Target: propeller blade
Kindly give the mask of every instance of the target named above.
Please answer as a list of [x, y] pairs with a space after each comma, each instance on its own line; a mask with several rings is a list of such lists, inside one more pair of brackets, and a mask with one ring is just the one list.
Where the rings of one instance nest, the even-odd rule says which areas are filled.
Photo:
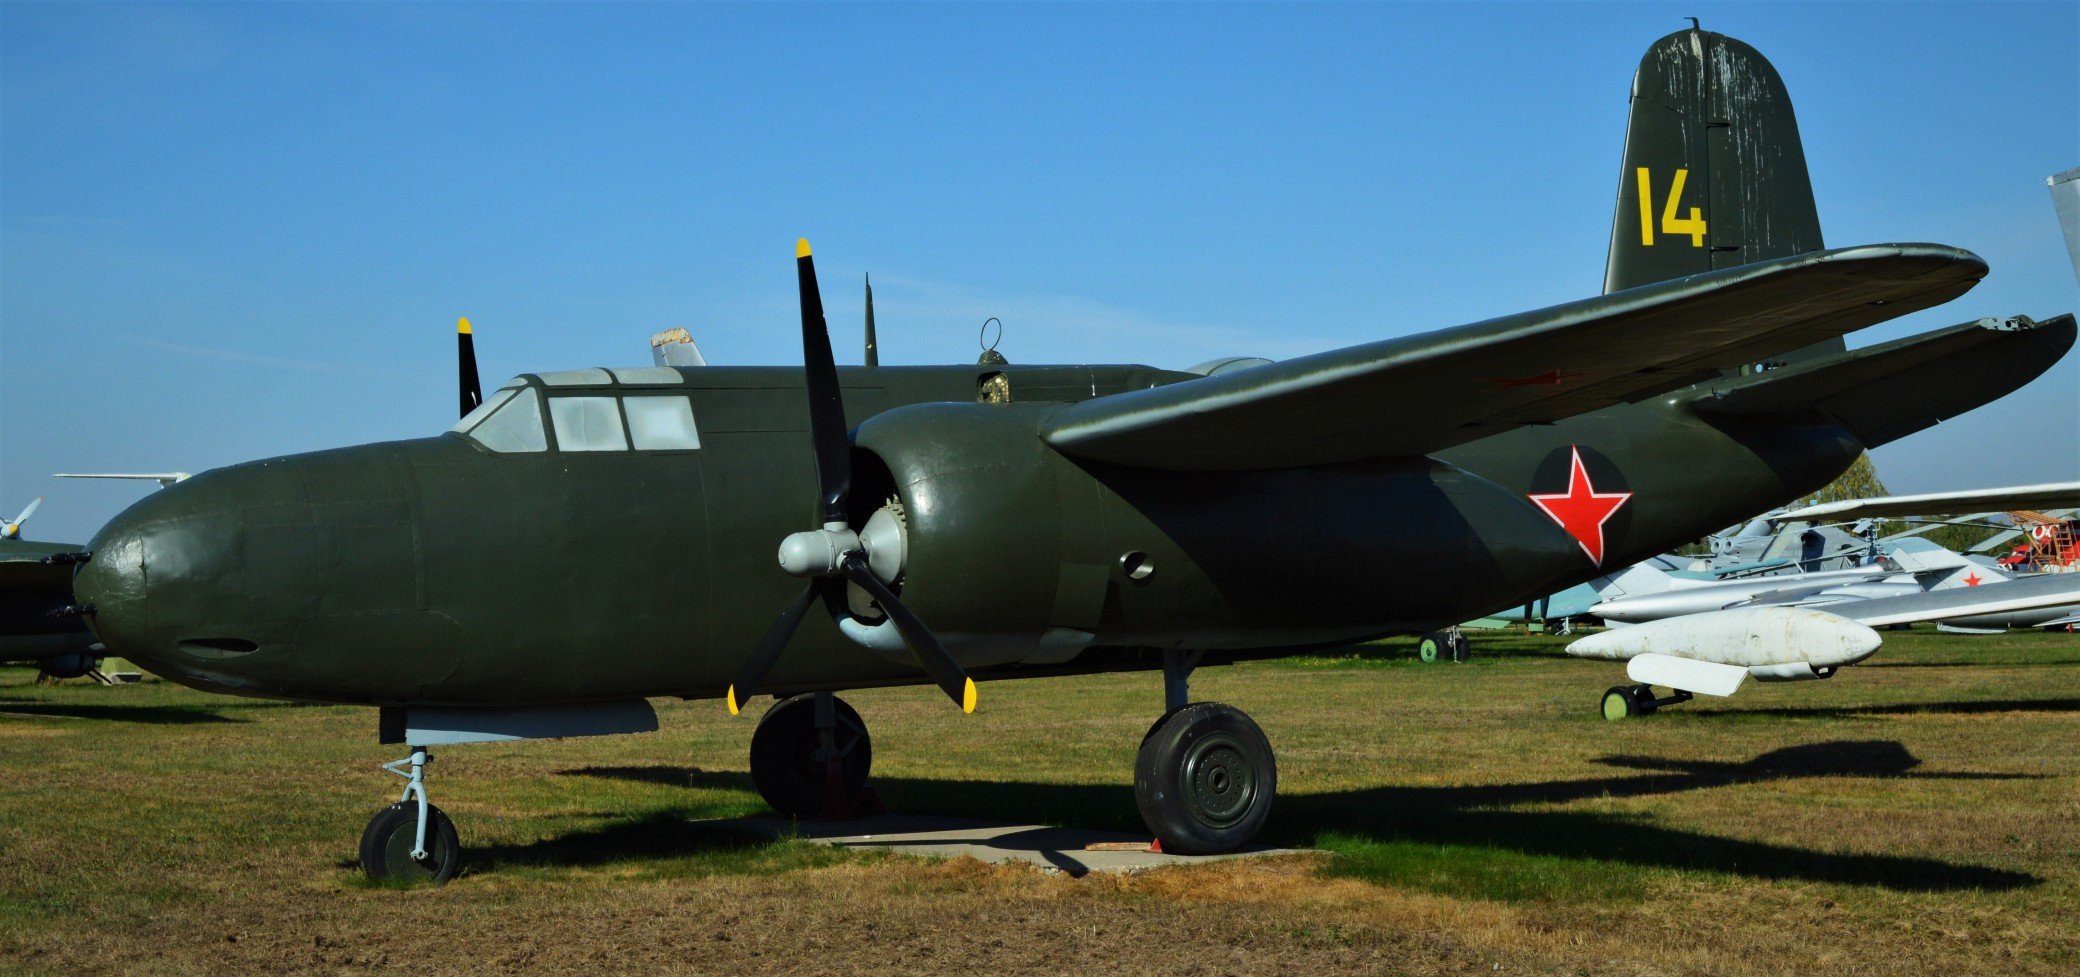
[[870, 275], [867, 275], [865, 285], [865, 336], [864, 365], [868, 367], [878, 367], [878, 349], [873, 298]]
[[809, 607], [814, 601], [822, 584], [820, 580], [811, 580], [802, 592], [780, 615], [761, 638], [752, 656], [744, 664], [725, 696], [730, 715], [738, 715], [742, 704], [748, 702], [756, 688], [780, 657]]
[[867, 591], [890, 618], [923, 667], [964, 713], [973, 713], [978, 702], [975, 683], [925, 625], [871, 570], [862, 555], [856, 552], [848, 555], [839, 565], [844, 576]]
[[467, 317], [460, 317], [457, 324], [458, 360], [458, 373], [461, 416], [466, 416], [484, 401], [474, 352], [472, 327]]
[[838, 379], [808, 240], [798, 239], [797, 259], [807, 395], [810, 403], [811, 434], [819, 474], [823, 523], [846, 523], [851, 480], [850, 447]]
[[30, 518], [43, 501], [43, 497], [39, 496], [26, 506], [17, 517], [0, 527], [0, 538], [14, 539], [18, 537], [23, 524]]

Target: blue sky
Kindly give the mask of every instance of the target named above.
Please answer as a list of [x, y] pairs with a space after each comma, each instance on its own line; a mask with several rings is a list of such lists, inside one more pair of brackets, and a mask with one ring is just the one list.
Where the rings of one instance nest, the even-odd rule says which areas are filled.
[[[1850, 337], [1857, 346], [1988, 315], [2052, 315], [2080, 305], [2043, 179], [2080, 163], [2080, 4], [813, 6], [0, 4], [0, 510], [49, 495], [28, 536], [81, 540], [146, 488], [50, 480], [52, 471], [204, 469], [255, 457], [437, 432], [453, 421], [453, 318], [472, 316], [487, 381], [525, 370], [644, 363], [651, 332], [687, 325], [716, 364], [799, 362], [790, 249], [799, 234], [814, 240], [841, 359], [858, 359], [859, 275], [873, 272], [885, 363], [972, 362], [981, 319], [1001, 316], [1013, 361], [1191, 363], [1224, 354], [1287, 356], [1573, 300], [1598, 291], [1612, 214], [1630, 75], [1643, 49], [1691, 15], [1764, 51], [1790, 85], [1830, 245], [1918, 239], [1968, 247], [1990, 260], [1993, 276], [1958, 302]], [[2080, 356], [2006, 401], [1878, 451], [1880, 474], [1901, 491], [2080, 478]]]

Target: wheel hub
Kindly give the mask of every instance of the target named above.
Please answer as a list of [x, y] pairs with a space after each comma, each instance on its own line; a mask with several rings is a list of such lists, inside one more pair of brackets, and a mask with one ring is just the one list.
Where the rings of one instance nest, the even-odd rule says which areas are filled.
[[1195, 818], [1213, 827], [1224, 827], [1240, 820], [1248, 811], [1255, 792], [1255, 777], [1240, 744], [1231, 737], [1223, 734], [1209, 737], [1194, 745], [1182, 766], [1185, 793]]

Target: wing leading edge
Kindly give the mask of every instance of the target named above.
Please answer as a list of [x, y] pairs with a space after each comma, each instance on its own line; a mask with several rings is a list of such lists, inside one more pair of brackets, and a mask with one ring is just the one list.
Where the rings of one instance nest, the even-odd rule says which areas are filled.
[[1978, 283], [1988, 268], [1971, 252], [1939, 245], [1895, 244], [1830, 250], [1682, 278], [1498, 319], [1336, 350], [1241, 371], [1083, 401], [1062, 409], [1042, 432], [1046, 442], [1070, 456], [1146, 468], [1195, 471], [1256, 470], [1426, 454], [1515, 427], [1553, 421], [1688, 386], [1726, 370], [1951, 300]]

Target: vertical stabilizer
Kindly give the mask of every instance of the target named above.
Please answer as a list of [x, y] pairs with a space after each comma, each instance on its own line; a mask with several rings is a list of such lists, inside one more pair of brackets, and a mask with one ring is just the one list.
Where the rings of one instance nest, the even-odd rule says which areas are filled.
[[2077, 280], [2080, 279], [2080, 168], [2074, 168], [2052, 176], [2047, 179]]
[[[1774, 67], [1751, 46], [1723, 35], [1692, 29], [1665, 36], [1650, 47], [1635, 73], [1620, 183], [1607, 264], [1605, 292], [1613, 292], [1685, 276], [1819, 250], [1824, 244], [1790, 97]], [[1846, 348], [1839, 338], [1786, 356], [1790, 359]]]

